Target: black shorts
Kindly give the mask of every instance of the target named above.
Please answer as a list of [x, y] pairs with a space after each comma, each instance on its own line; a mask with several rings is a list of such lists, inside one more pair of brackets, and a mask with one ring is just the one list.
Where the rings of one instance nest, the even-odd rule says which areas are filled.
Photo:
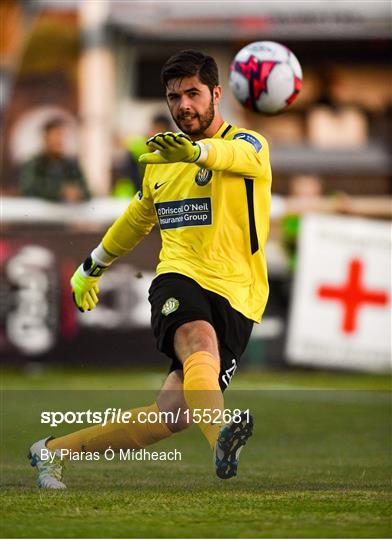
[[222, 392], [227, 388], [250, 338], [253, 322], [231, 307], [227, 299], [213, 292], [203, 288], [191, 278], [175, 273], [160, 274], [154, 279], [149, 290], [149, 301], [151, 305], [151, 322], [158, 350], [164, 353], [173, 360], [169, 372], [183, 368], [174, 351], [174, 336], [177, 328], [186, 323], [197, 320], [203, 320], [209, 322], [214, 328], [218, 338], [221, 366], [219, 381]]

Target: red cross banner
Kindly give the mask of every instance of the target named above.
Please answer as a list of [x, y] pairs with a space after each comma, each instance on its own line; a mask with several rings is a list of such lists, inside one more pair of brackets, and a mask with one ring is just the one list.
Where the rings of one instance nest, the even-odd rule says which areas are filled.
[[287, 354], [290, 363], [316, 366], [326, 368], [351, 369], [375, 372], [388, 372], [391, 368], [391, 226], [388, 222], [348, 217], [320, 215], [308, 215], [302, 220], [298, 251], [298, 263], [295, 277], [288, 331]]

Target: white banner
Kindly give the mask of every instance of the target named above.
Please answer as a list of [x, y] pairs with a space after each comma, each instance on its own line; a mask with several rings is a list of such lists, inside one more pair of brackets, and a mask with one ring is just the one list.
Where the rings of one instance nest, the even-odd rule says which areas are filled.
[[391, 225], [387, 222], [339, 216], [308, 215], [302, 220], [298, 254], [298, 266], [296, 272], [288, 332], [287, 355], [290, 363], [316, 366], [327, 368], [354, 369], [375, 372], [388, 372], [391, 368]]

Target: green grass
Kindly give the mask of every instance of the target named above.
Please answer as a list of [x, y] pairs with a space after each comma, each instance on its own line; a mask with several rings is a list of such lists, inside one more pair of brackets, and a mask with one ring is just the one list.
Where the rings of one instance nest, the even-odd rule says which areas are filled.
[[[43, 492], [35, 488], [35, 472], [26, 461], [26, 447], [51, 431], [39, 424], [39, 411], [44, 410], [100, 410], [107, 406], [125, 407], [151, 402], [153, 394], [146, 389], [158, 387], [165, 374], [156, 372], [79, 372], [74, 370], [23, 374], [12, 370], [3, 375], [2, 470], [2, 536], [24, 538], [81, 537], [104, 538], [228, 538], [386, 538], [392, 536], [390, 494], [391, 448], [389, 379], [382, 376], [295, 372], [258, 372], [238, 374], [226, 398], [227, 407], [250, 408], [255, 418], [255, 433], [242, 455], [238, 478], [222, 482], [213, 476], [210, 450], [196, 426], [156, 445], [153, 449], [180, 450], [183, 460], [176, 462], [101, 461], [68, 464], [65, 476], [69, 489], [65, 492]], [[57, 428], [55, 435], [68, 432], [69, 426]]]

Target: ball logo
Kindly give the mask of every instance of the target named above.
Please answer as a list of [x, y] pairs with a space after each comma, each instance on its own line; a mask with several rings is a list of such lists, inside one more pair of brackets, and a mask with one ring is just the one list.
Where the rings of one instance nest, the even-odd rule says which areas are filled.
[[168, 299], [167, 299], [162, 308], [161, 313], [166, 316], [174, 312], [178, 309], [179, 305], [179, 301], [176, 298], [172, 297]]
[[262, 41], [249, 44], [242, 48], [236, 55], [231, 64], [230, 69], [229, 85], [236, 99], [247, 108], [255, 112], [266, 114], [278, 114], [291, 104], [297, 97], [301, 89], [302, 79], [302, 69], [298, 60], [291, 50], [279, 43], [268, 41]]
[[212, 177], [212, 171], [204, 168], [201, 168], [198, 172], [195, 177], [195, 181], [197, 185], [202, 186], [203, 186], [207, 185], [210, 181]]

